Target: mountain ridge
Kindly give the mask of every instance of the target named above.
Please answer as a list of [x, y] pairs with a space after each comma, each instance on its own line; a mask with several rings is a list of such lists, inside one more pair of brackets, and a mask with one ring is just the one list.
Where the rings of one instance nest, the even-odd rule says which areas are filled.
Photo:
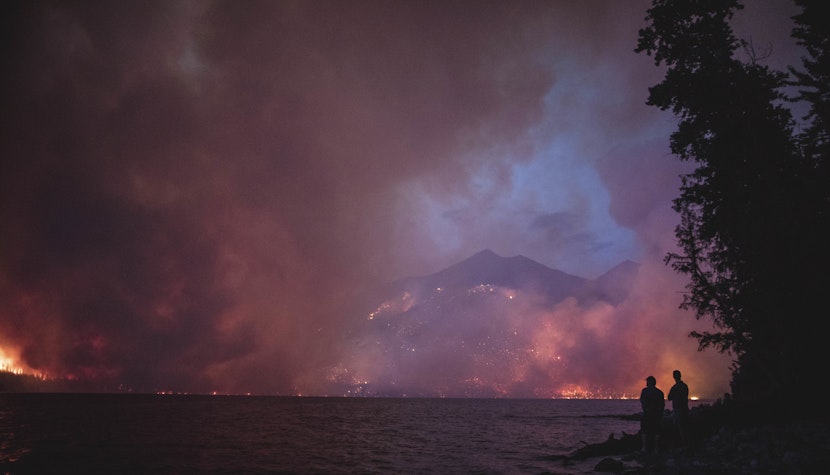
[[522, 255], [507, 257], [501, 256], [489, 249], [484, 249], [463, 260], [431, 274], [414, 277], [405, 277], [391, 282], [385, 286], [383, 293], [408, 292], [419, 294], [439, 288], [446, 289], [490, 285], [527, 290], [546, 295], [557, 302], [573, 296], [579, 300], [606, 300], [613, 304], [620, 302], [630, 289], [630, 282], [639, 269], [639, 264], [630, 260], [623, 261], [595, 279], [590, 279], [577, 276], [547, 266]]

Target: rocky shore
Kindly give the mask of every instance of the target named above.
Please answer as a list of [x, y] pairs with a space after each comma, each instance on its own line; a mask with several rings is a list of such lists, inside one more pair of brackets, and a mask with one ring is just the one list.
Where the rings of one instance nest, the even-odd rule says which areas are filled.
[[646, 454], [641, 451], [641, 439], [639, 434], [624, 434], [619, 439], [613, 436], [601, 443], [587, 445], [562, 458], [563, 468], [590, 462], [595, 473], [651, 474], [664, 475], [698, 474], [702, 475], [725, 474], [819, 474], [830, 473], [830, 424], [826, 419], [818, 420], [803, 419], [786, 422], [767, 420], [756, 420], [750, 423], [746, 418], [736, 418], [734, 413], [719, 403], [712, 406], [698, 406], [690, 415], [691, 437], [687, 445], [682, 447], [669, 417], [665, 417], [657, 454]]

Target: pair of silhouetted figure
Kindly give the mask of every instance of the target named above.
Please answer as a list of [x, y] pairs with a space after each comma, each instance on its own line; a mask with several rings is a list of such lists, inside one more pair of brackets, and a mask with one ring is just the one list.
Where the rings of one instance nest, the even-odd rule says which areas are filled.
[[[641, 422], [642, 444], [643, 451], [647, 453], [655, 453], [657, 450], [665, 405], [664, 394], [656, 385], [656, 378], [649, 375], [646, 379], [646, 387], [642, 389], [640, 397], [642, 412]], [[681, 445], [686, 446], [688, 414], [689, 410], [688, 402], [689, 388], [682, 380], [680, 370], [674, 370], [673, 375], [675, 383], [670, 390], [668, 397], [672, 402], [672, 412]]]

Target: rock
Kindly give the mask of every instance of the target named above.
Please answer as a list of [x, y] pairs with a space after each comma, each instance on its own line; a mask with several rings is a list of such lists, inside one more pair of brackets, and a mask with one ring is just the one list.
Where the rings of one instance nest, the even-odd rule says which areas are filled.
[[625, 454], [638, 450], [641, 444], [641, 436], [638, 434], [631, 435], [623, 432], [622, 436], [619, 440], [612, 433], [605, 442], [598, 444], [590, 444], [580, 448], [573, 452], [569, 457], [575, 459], [582, 459], [601, 456]]
[[621, 472], [625, 470], [625, 466], [622, 461], [621, 461], [608, 457], [601, 460], [594, 468], [595, 471], [600, 472]]

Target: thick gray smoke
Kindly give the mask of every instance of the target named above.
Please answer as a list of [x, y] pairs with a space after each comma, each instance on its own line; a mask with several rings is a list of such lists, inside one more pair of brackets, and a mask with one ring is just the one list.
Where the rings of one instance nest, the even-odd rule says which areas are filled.
[[[354, 295], [399, 277], [431, 273], [487, 247], [505, 255], [523, 254], [575, 274], [593, 278], [628, 257], [643, 263], [650, 279], [609, 324], [602, 313], [572, 314], [569, 325], [612, 325], [619, 335], [617, 383], [638, 386], [643, 372], [668, 371], [697, 357], [686, 332], [694, 319], [675, 310], [683, 284], [658, 262], [672, 242], [673, 215], [668, 208], [680, 170], [666, 151], [670, 119], [644, 106], [647, 88], [661, 73], [631, 51], [648, 2], [257, 2], [7, 2], [3, 4], [0, 146], [0, 361], [39, 373], [72, 378], [104, 378], [140, 390], [312, 393], [324, 391], [332, 370], [359, 359], [347, 342], [356, 320]], [[717, 389], [723, 388], [726, 359], [708, 357], [699, 365], [714, 368]], [[587, 338], [575, 363], [599, 369]], [[540, 348], [558, 338], [551, 329], [529, 328]], [[590, 380], [611, 377], [570, 369]], [[657, 364], [658, 354], [681, 355]], [[578, 312], [563, 306], [550, 312]]]

